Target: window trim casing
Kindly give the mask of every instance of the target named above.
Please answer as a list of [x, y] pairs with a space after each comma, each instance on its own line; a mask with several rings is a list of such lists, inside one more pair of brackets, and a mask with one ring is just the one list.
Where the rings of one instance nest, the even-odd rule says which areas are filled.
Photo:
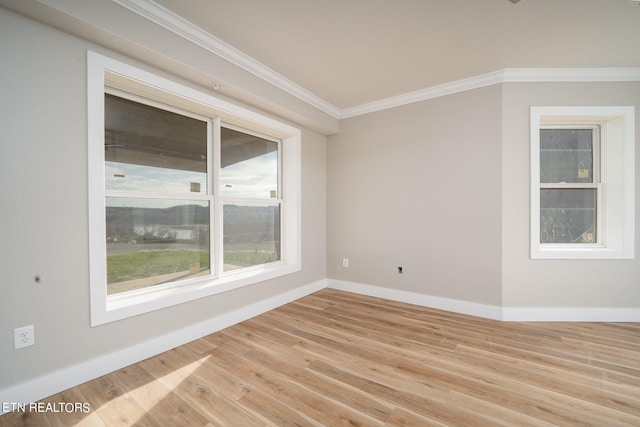
[[[635, 239], [634, 228], [634, 188], [635, 184], [634, 171], [635, 166], [634, 147], [635, 141], [634, 126], [635, 110], [633, 106], [542, 106], [530, 108], [530, 158], [531, 162], [530, 215], [530, 258], [535, 259], [633, 259]], [[602, 235], [598, 237], [598, 244], [540, 244], [540, 129], [548, 125], [600, 125], [600, 193], [603, 197], [598, 202], [598, 217]]]
[[[134, 316], [301, 271], [301, 130], [292, 126], [155, 73], [91, 51], [87, 51], [88, 197], [89, 233], [89, 272], [91, 327]], [[282, 149], [282, 223], [281, 232], [282, 252], [280, 261], [230, 272], [216, 271], [215, 275], [108, 296], [106, 290], [106, 250], [104, 246], [105, 217], [104, 146], [104, 95], [106, 86], [210, 118], [219, 124], [223, 122], [267, 135], [280, 140]], [[216, 202], [219, 198], [217, 192], [213, 189]], [[214, 162], [219, 162], [219, 156], [213, 156]], [[214, 251], [222, 248], [211, 245]], [[214, 221], [221, 221], [217, 216]]]

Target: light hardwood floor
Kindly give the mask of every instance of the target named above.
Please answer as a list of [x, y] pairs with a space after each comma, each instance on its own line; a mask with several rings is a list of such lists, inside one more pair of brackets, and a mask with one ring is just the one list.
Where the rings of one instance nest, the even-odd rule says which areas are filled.
[[43, 403], [88, 402], [92, 409], [87, 413], [11, 413], [0, 417], [0, 426], [71, 426], [235, 426], [483, 426], [552, 426], [640, 426], [640, 323], [504, 323], [327, 289], [242, 323], [46, 399]]

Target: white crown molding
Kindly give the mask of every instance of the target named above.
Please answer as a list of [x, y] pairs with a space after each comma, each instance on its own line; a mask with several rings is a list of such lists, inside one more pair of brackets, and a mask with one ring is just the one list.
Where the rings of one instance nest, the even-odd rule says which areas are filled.
[[343, 119], [466, 91], [502, 83], [563, 82], [585, 82], [640, 81], [640, 67], [620, 68], [524, 68], [504, 69], [442, 84], [347, 108], [341, 109], [302, 87], [239, 50], [151, 0], [111, 0], [116, 3], [226, 60], [336, 119]]
[[364, 104], [342, 110], [340, 119], [352, 117], [444, 96], [501, 83], [569, 82], [613, 82], [640, 81], [640, 67], [633, 68], [537, 68], [505, 69], [447, 83]]
[[285, 91], [312, 106], [326, 113], [335, 118], [340, 118], [340, 109], [290, 80], [208, 32], [150, 0], [112, 0], [113, 2], [170, 31], [251, 73], [263, 80]]
[[504, 74], [504, 83], [519, 82], [617, 82], [640, 81], [640, 67], [602, 67], [598, 68], [521, 68], [507, 69], [503, 70]]
[[451, 82], [418, 90], [349, 108], [343, 109], [340, 118], [343, 119], [374, 112], [388, 109], [426, 100], [488, 86], [504, 82], [504, 70], [501, 70]]

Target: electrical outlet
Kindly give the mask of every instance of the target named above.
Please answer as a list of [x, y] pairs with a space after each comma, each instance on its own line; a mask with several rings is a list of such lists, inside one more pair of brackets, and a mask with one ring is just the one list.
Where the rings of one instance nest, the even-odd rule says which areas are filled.
[[35, 343], [34, 326], [32, 325], [21, 327], [21, 328], [14, 329], [14, 350], [34, 345]]
[[343, 258], [343, 266], [344, 268], [348, 268], [349, 266], [349, 259], [347, 258]]

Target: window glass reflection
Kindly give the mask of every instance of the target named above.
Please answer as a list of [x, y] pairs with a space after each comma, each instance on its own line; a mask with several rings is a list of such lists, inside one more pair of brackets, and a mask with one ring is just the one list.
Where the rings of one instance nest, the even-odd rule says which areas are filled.
[[540, 243], [596, 243], [596, 189], [541, 189], [540, 196], [541, 215], [540, 220]]
[[206, 194], [207, 150], [207, 122], [167, 111], [105, 93], [105, 189], [111, 190], [174, 193], [191, 193]]
[[210, 274], [209, 209], [209, 201], [155, 199], [106, 197], [106, 204], [107, 294], [118, 293], [202, 275]]
[[230, 203], [224, 205], [224, 244], [224, 270], [227, 271], [280, 260], [280, 204], [252, 203]]
[[221, 128], [221, 168], [220, 173], [221, 193], [224, 197], [273, 199], [278, 198], [278, 143], [227, 128]]
[[545, 183], [588, 183], [593, 182], [593, 129], [541, 129], [540, 134], [540, 182]]

